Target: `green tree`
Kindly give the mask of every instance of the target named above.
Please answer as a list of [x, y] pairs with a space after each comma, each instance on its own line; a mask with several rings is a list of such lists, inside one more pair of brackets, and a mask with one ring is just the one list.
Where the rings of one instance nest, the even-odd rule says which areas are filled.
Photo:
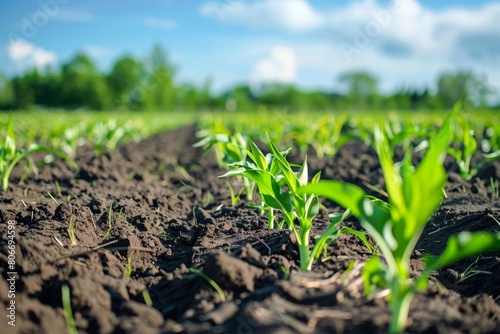
[[232, 100], [236, 103], [236, 107], [238, 111], [252, 111], [254, 108], [254, 102], [256, 98], [252, 91], [251, 87], [248, 85], [239, 85], [230, 90], [224, 97], [223, 103], [225, 108], [226, 102]]
[[11, 108], [13, 103], [13, 96], [12, 87], [11, 83], [6, 75], [2, 73], [0, 73], [0, 110], [3, 110]]
[[62, 66], [62, 79], [61, 98], [63, 106], [72, 107], [78, 107], [83, 106], [95, 110], [102, 110], [108, 108], [110, 104], [110, 99], [106, 84], [103, 76], [98, 70], [90, 58], [85, 55], [80, 53], [75, 56], [67, 63]]
[[141, 80], [143, 80], [145, 75], [145, 70], [143, 64], [131, 56], [125, 55], [116, 61], [107, 77], [107, 82], [113, 107], [118, 107], [125, 106], [132, 109], [136, 109], [141, 107], [143, 103], [139, 90], [140, 91]]
[[61, 105], [61, 98], [60, 93], [62, 89], [61, 74], [51, 67], [47, 67], [43, 72], [37, 72], [36, 79], [33, 83], [33, 85], [35, 92], [35, 101], [37, 105], [42, 105], [48, 107], [56, 107]]
[[492, 91], [491, 87], [479, 76], [468, 70], [462, 70], [455, 72], [444, 72], [439, 75], [437, 83], [437, 96], [439, 100], [444, 108], [451, 108], [458, 100], [463, 99], [465, 104], [476, 106], [485, 106], [487, 103], [487, 97]]
[[174, 104], [176, 92], [174, 85], [175, 68], [169, 61], [167, 54], [161, 46], [156, 44], [150, 56], [147, 60], [145, 70], [146, 71], [145, 78], [141, 86], [141, 91], [144, 97], [146, 107], [153, 109], [165, 109], [172, 108]]
[[369, 73], [364, 71], [353, 71], [344, 73], [339, 76], [339, 82], [344, 85], [347, 91], [347, 99], [351, 107], [364, 108], [376, 107], [374, 104], [378, 103], [379, 98], [378, 91], [378, 81], [376, 77]]
[[29, 79], [24, 76], [16, 76], [11, 80], [12, 92], [13, 95], [12, 100], [12, 107], [15, 109], [20, 109], [27, 110], [32, 109], [35, 103], [35, 96], [33, 87], [29, 81]]
[[198, 108], [200, 104], [199, 91], [196, 87], [190, 84], [182, 84], [178, 89], [177, 99], [176, 103], [184, 109], [189, 110], [194, 110]]

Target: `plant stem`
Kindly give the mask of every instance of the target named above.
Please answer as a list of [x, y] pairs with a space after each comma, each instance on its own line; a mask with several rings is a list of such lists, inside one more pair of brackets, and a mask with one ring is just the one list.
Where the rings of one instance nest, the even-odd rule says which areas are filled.
[[300, 244], [298, 245], [299, 249], [300, 263], [301, 271], [307, 271], [311, 270], [313, 261], [312, 260], [310, 256], [308, 243], [304, 244]]
[[243, 178], [244, 186], [244, 187], [246, 191], [246, 198], [248, 201], [252, 201], [253, 199], [253, 194], [254, 190], [253, 186], [253, 182], [251, 181], [247, 178]]
[[274, 209], [270, 207], [268, 209], [268, 226], [270, 229], [274, 229], [274, 219], [275, 221], [274, 214]]
[[398, 334], [403, 332], [405, 328], [408, 317], [410, 305], [414, 295], [414, 291], [410, 291], [409, 287], [405, 283], [402, 287], [399, 282], [395, 283], [394, 290], [391, 289], [392, 291], [390, 306], [392, 313], [389, 329], [389, 334]]

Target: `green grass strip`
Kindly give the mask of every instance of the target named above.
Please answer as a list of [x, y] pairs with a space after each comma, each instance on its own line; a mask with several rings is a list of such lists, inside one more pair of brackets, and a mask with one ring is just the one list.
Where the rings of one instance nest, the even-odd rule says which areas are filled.
[[62, 288], [62, 302], [67, 325], [69, 333], [72, 334], [78, 334], [78, 331], [76, 325], [74, 321], [71, 305], [70, 289], [69, 289], [68, 285], [63, 285]]
[[202, 272], [194, 268], [189, 268], [189, 271], [199, 276], [204, 279], [216, 290], [220, 297], [222, 302], [225, 302], [226, 300], [225, 294], [218, 284], [212, 279], [208, 276]]

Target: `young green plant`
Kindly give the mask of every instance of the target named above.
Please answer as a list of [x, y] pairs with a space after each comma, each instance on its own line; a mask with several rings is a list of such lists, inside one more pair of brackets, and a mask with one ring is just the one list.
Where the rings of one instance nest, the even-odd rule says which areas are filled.
[[[205, 152], [205, 153], [213, 149], [214, 150], [219, 167], [226, 169], [231, 169], [233, 163], [246, 160], [247, 156], [246, 150], [248, 141], [242, 134], [237, 132], [233, 134], [230, 133], [230, 130], [223, 128], [223, 132], [213, 133], [207, 129], [198, 132], [197, 136], [201, 138], [193, 147], [203, 147]], [[246, 198], [249, 202], [253, 199], [253, 195], [255, 191], [255, 183], [247, 178], [240, 178], [243, 184], [243, 188], [246, 194]], [[235, 205], [241, 195], [241, 191], [236, 193], [231, 185], [227, 184], [231, 193], [232, 201], [233, 205]]]
[[68, 230], [67, 228], [68, 233], [71, 243], [72, 246], [77, 245], [76, 237], [75, 232], [74, 216], [72, 214], [68, 225]]
[[194, 274], [197, 275], [202, 278], [206, 281], [215, 289], [219, 296], [222, 302], [226, 302], [226, 297], [223, 290], [222, 289], [214, 280], [200, 270], [193, 268], [189, 268], [189, 271]]
[[471, 161], [477, 150], [478, 144], [470, 123], [466, 118], [462, 118], [459, 123], [458, 128], [460, 135], [458, 138], [458, 143], [461, 148], [449, 147], [448, 152], [458, 163], [460, 175], [466, 180], [472, 179], [477, 173], [482, 166], [490, 162], [500, 159], [500, 150], [487, 154], [483, 154], [483, 159], [475, 164], [471, 165]]
[[28, 149], [20, 149], [16, 147], [15, 134], [13, 128], [12, 119], [9, 119], [6, 130], [6, 136], [4, 140], [0, 140], [0, 173], [2, 189], [5, 193], [8, 189], [10, 176], [14, 168], [22, 159], [26, 158], [30, 155], [37, 152], [53, 154], [65, 160], [76, 169], [78, 168], [75, 162], [65, 154], [58, 150], [41, 145], [35, 144], [31, 145]]
[[129, 277], [131, 277], [133, 269], [132, 266], [132, 260], [130, 256], [127, 259], [127, 264], [124, 269], [124, 276]]
[[300, 189], [298, 193], [314, 194], [325, 197], [350, 210], [374, 239], [384, 258], [372, 257], [365, 265], [363, 275], [365, 282], [365, 288], [368, 295], [374, 286], [390, 289], [389, 303], [392, 313], [389, 329], [390, 334], [403, 332], [406, 324], [411, 301], [415, 293], [426, 288], [430, 273], [465, 257], [475, 255], [491, 249], [500, 249], [500, 234], [474, 233], [464, 233], [451, 237], [443, 253], [439, 256], [425, 256], [426, 270], [416, 279], [410, 279], [409, 266], [410, 257], [429, 219], [442, 202], [442, 191], [447, 179], [443, 163], [447, 148], [451, 138], [451, 124], [453, 115], [458, 111], [457, 107], [445, 121], [441, 129], [433, 139], [421, 163], [415, 169], [411, 164], [411, 149], [400, 164], [394, 164], [392, 151], [386, 136], [378, 126], [375, 130], [375, 148], [380, 160], [388, 194], [389, 203], [368, 196], [361, 188], [355, 185], [338, 181], [320, 181], [316, 184], [312, 183]]
[[347, 120], [347, 114], [343, 114], [338, 117], [326, 116], [322, 117], [314, 124], [315, 128], [315, 132], [312, 139], [312, 146], [316, 151], [318, 158], [322, 159], [325, 155], [331, 159], [336, 154], [340, 147], [353, 138], [351, 136], [342, 132], [344, 125]]
[[[251, 160], [242, 159], [241, 161], [235, 162], [229, 165], [230, 171], [220, 177], [226, 177], [235, 176], [239, 178], [248, 179], [248, 181], [256, 184], [260, 194], [261, 199], [261, 203], [257, 205], [250, 204], [250, 206], [259, 209], [261, 213], [268, 212], [268, 228], [275, 228], [275, 215], [274, 213], [275, 207], [268, 205], [269, 200], [265, 200], [267, 195], [262, 182], [258, 183], [254, 182], [250, 174], [243, 175], [242, 172], [246, 170], [254, 170], [257, 175], [260, 174], [266, 175], [263, 171], [270, 173], [272, 178], [277, 182], [278, 179], [282, 179], [277, 161], [272, 153], [265, 155], [262, 152], [252, 140], [249, 143], [250, 150], [246, 150], [245, 157], [247, 156]], [[279, 153], [283, 158], [289, 153], [291, 149]], [[278, 222], [278, 228], [282, 228], [286, 221], [282, 220], [281, 222]]]
[[[236, 176], [242, 176], [255, 182], [262, 199], [262, 208], [268, 211], [270, 228], [274, 227], [274, 210], [279, 210], [283, 216], [283, 220], [277, 224], [279, 228], [286, 227], [292, 231], [298, 243], [301, 270], [306, 271], [311, 269], [315, 259], [319, 258], [323, 249], [343, 231], [348, 232], [347, 228], [341, 229], [337, 227], [350, 213], [332, 215], [330, 225], [310, 250], [309, 236], [314, 218], [319, 211], [319, 204], [318, 197], [314, 194], [297, 193], [299, 188], [306, 185], [308, 181], [307, 157], [297, 173], [291, 168], [295, 166], [286, 160], [286, 155], [289, 150], [282, 153], [268, 135], [268, 143], [271, 153], [266, 156], [251, 140], [249, 144], [250, 148], [247, 153], [251, 161], [243, 161], [233, 164], [238, 167], [226, 173], [221, 177]], [[320, 173], [316, 173], [311, 182], [315, 184], [319, 181]], [[298, 222], [298, 229], [295, 223]]]
[[63, 306], [64, 314], [66, 321], [68, 332], [71, 334], [78, 334], [78, 332], [74, 319], [71, 305], [71, 301], [70, 290], [67, 284], [63, 285], [61, 289], [62, 295], [62, 302]]

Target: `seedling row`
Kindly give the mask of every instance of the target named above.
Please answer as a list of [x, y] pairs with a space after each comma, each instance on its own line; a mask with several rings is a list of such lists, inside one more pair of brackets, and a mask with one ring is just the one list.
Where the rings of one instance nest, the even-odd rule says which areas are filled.
[[[410, 274], [410, 258], [415, 256], [415, 247], [426, 226], [447, 196], [445, 188], [450, 173], [445, 167], [445, 159], [453, 161], [454, 170], [466, 183], [478, 177], [481, 171], [500, 158], [500, 124], [497, 114], [478, 115], [464, 113], [459, 104], [453, 110], [441, 114], [415, 115], [392, 113], [387, 115], [349, 114], [285, 114], [275, 113], [250, 115], [236, 114], [194, 114], [190, 116], [199, 120], [194, 147], [214, 156], [220, 171], [220, 179], [226, 181], [230, 197], [226, 201], [234, 208], [248, 206], [268, 222], [264, 228], [288, 231], [293, 237], [299, 256], [298, 263], [301, 271], [307, 272], [315, 269], [318, 262], [328, 255], [328, 250], [342, 234], [351, 234], [363, 244], [371, 255], [362, 270], [365, 298], [384, 295], [391, 310], [390, 334], [405, 331], [411, 303], [415, 295], [427, 289], [431, 274], [457, 261], [500, 249], [500, 232], [461, 232], [444, 241], [447, 245], [440, 254], [424, 254], [420, 258], [425, 268], [416, 276]], [[62, 158], [76, 170], [80, 169], [75, 158], [80, 147], [93, 150], [95, 155], [112, 152], [125, 141], [138, 141], [169, 126], [176, 126], [180, 123], [156, 123], [138, 118], [93, 118], [73, 124], [66, 119], [33, 126], [38, 121], [33, 118], [31, 125], [21, 124], [15, 116], [2, 123], [5, 132], [1, 138], [0, 171], [4, 194], [12, 190], [10, 183], [36, 178], [31, 171]], [[342, 146], [354, 141], [362, 142], [376, 152], [383, 175], [383, 184], [360, 185], [324, 177], [321, 170], [312, 172], [308, 163], [308, 156], [334, 162]], [[329, 224], [320, 235], [311, 235], [321, 210], [331, 206], [333, 202], [340, 210], [329, 212]], [[190, 268], [190, 272], [207, 281], [219, 294], [223, 303], [226, 299], [215, 277], [210, 277], [198, 269]], [[75, 327], [70, 308], [68, 287], [64, 285], [64, 304], [68, 326]], [[487, 181], [492, 203], [498, 203], [498, 179], [490, 177]], [[75, 217], [71, 215], [67, 231], [72, 245], [76, 245]], [[102, 238], [107, 239], [113, 231], [113, 202], [108, 213], [108, 228]], [[133, 277], [133, 262], [129, 256], [123, 272], [126, 277]], [[189, 180], [191, 169], [177, 166], [185, 180]], [[22, 178], [10, 179], [14, 168], [25, 172]], [[359, 222], [360, 229], [345, 225], [346, 220]], [[57, 207], [62, 205], [51, 196]]]

